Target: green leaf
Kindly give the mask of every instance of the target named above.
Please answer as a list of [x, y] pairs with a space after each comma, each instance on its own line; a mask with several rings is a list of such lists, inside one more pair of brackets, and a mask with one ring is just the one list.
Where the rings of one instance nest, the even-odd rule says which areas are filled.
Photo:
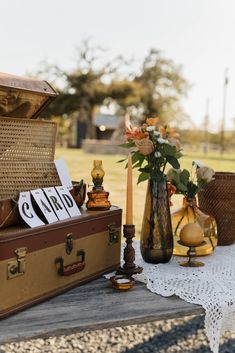
[[180, 182], [176, 184], [177, 190], [178, 191], [185, 192], [189, 191], [188, 190], [187, 186]]
[[127, 160], [127, 158], [120, 160], [115, 163], [121, 163]]
[[132, 162], [133, 168], [138, 168], [142, 166], [144, 159], [145, 161], [145, 156], [141, 154], [137, 151], [133, 153], [132, 158]]
[[149, 166], [149, 165], [144, 166], [146, 167], [140, 168], [139, 169], [140, 172], [150, 173], [151, 169]]
[[195, 197], [196, 193], [197, 193], [198, 189], [197, 185], [192, 182], [189, 182], [187, 185], [188, 193], [188, 197], [193, 198], [191, 197]]
[[178, 183], [180, 183], [180, 171], [177, 170], [173, 168], [170, 168], [167, 173], [167, 177], [168, 181], [169, 181], [175, 185]]
[[183, 153], [179, 151], [178, 150], [175, 154], [175, 158], [179, 159], [180, 158], [183, 156]]
[[167, 163], [168, 162], [170, 163], [173, 168], [178, 169], [180, 168], [180, 165], [178, 161], [175, 157], [171, 156], [166, 156]]
[[182, 183], [186, 186], [188, 184], [190, 176], [190, 174], [188, 170], [184, 169], [180, 174], [180, 179], [181, 183]]
[[142, 171], [138, 178], [137, 184], [139, 184], [139, 183], [144, 181], [148, 179], [149, 177], [149, 173], [143, 172]]
[[143, 158], [141, 157], [145, 157], [137, 151], [135, 151], [134, 153], [133, 151], [132, 158], [132, 164], [134, 164], [141, 159]]
[[119, 145], [121, 147], [126, 148], [130, 148], [135, 146], [135, 144], [134, 143], [129, 141], [129, 142], [124, 143]]
[[177, 151], [176, 152], [176, 147], [172, 145], [168, 144], [163, 144], [161, 148], [161, 151], [162, 155], [166, 157], [166, 156], [170, 156], [175, 157], [175, 155]]

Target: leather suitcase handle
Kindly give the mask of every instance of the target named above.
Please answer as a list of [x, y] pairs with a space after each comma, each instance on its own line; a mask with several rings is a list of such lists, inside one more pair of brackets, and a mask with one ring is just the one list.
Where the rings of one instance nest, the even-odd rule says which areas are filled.
[[81, 256], [81, 260], [75, 262], [71, 264], [64, 266], [64, 261], [63, 257], [59, 257], [55, 259], [55, 264], [58, 264], [59, 262], [58, 274], [61, 276], [69, 276], [73, 274], [77, 273], [81, 271], [85, 268], [85, 252], [84, 250], [80, 250], [77, 252], [77, 256]]

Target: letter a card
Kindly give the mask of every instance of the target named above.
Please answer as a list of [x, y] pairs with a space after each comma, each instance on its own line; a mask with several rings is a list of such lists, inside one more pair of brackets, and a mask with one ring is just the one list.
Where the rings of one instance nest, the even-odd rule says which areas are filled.
[[31, 198], [29, 190], [28, 192], [20, 192], [18, 203], [18, 206], [19, 212], [23, 220], [32, 228], [40, 226], [45, 224], [38, 216], [35, 211], [32, 205]]
[[47, 188], [43, 188], [43, 190], [47, 197], [54, 211], [59, 219], [60, 220], [62, 220], [70, 218], [70, 216], [66, 209], [55, 188], [53, 187], [49, 187]]
[[55, 188], [63, 203], [71, 217], [82, 215], [72, 196], [65, 186], [59, 186], [57, 187], [55, 187]]
[[37, 190], [32, 190], [31, 193], [33, 196], [37, 204], [43, 213], [48, 223], [53, 223], [59, 220], [58, 219], [58, 218], [54, 212], [42, 189], [35, 189]]

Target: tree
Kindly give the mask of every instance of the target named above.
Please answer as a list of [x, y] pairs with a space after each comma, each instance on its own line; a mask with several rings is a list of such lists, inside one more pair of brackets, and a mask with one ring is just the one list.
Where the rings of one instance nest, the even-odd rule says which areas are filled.
[[189, 86], [185, 78], [183, 77], [180, 66], [175, 65], [173, 61], [163, 57], [159, 51], [155, 49], [151, 49], [149, 53], [144, 60], [141, 69], [140, 74], [136, 75], [134, 80], [142, 86], [142, 92], [139, 104], [142, 108], [144, 116], [159, 116], [164, 121], [172, 120], [172, 119], [185, 117], [184, 113], [179, 104], [181, 98], [186, 95]]
[[[49, 69], [49, 74], [51, 77], [55, 76], [64, 83], [63, 88], [59, 90], [59, 96], [50, 106], [47, 111], [48, 116], [56, 116], [66, 114], [71, 115], [78, 112], [79, 119], [87, 124], [87, 138], [96, 138], [96, 130], [93, 121], [94, 112], [97, 106], [113, 104], [122, 116], [128, 113], [136, 118], [140, 120], [146, 117], [153, 116], [159, 116], [162, 121], [175, 120], [184, 120], [186, 117], [179, 103], [181, 98], [187, 93], [188, 85], [181, 72], [181, 68], [177, 66], [170, 60], [163, 57], [158, 50], [152, 49], [144, 60], [139, 74], [120, 74], [121, 69], [125, 64], [125, 73], [127, 66], [131, 64], [123, 61], [125, 60], [120, 56], [112, 60], [106, 60], [105, 53], [103, 49], [99, 47], [92, 46], [89, 40], [85, 40], [77, 50], [76, 54], [76, 68], [70, 72], [65, 72], [58, 68]], [[119, 129], [124, 129], [124, 120]]]
[[79, 112], [79, 119], [87, 124], [87, 138], [96, 138], [96, 131], [93, 123], [93, 119], [95, 108], [103, 104], [105, 99], [109, 98], [116, 99], [124, 99], [131, 94], [134, 88], [131, 82], [121, 79], [116, 78], [115, 74], [122, 62], [122, 58], [118, 57], [114, 60], [109, 62], [104, 60], [104, 51], [98, 47], [91, 46], [89, 41], [85, 40], [77, 51], [76, 66], [78, 67], [70, 73], [64, 72], [57, 68], [57, 75], [59, 78], [64, 77], [65, 87], [59, 91], [59, 96], [50, 107], [47, 112], [47, 115], [54, 115], [71, 114], [75, 112]]

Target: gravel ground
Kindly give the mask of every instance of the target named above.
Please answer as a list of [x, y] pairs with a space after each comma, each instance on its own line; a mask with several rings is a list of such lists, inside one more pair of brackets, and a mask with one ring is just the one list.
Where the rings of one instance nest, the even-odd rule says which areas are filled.
[[[140, 325], [136, 325], [112, 329], [108, 329], [72, 334], [68, 336], [52, 337], [45, 339], [36, 339], [28, 341], [8, 344], [0, 346], [0, 353], [96, 353], [175, 353], [179, 352], [184, 353], [210, 353], [208, 342], [204, 332], [203, 317], [190, 316], [183, 319], [158, 321], [157, 322]], [[221, 341], [220, 349], [220, 353], [235, 353], [235, 334], [228, 333]]]

